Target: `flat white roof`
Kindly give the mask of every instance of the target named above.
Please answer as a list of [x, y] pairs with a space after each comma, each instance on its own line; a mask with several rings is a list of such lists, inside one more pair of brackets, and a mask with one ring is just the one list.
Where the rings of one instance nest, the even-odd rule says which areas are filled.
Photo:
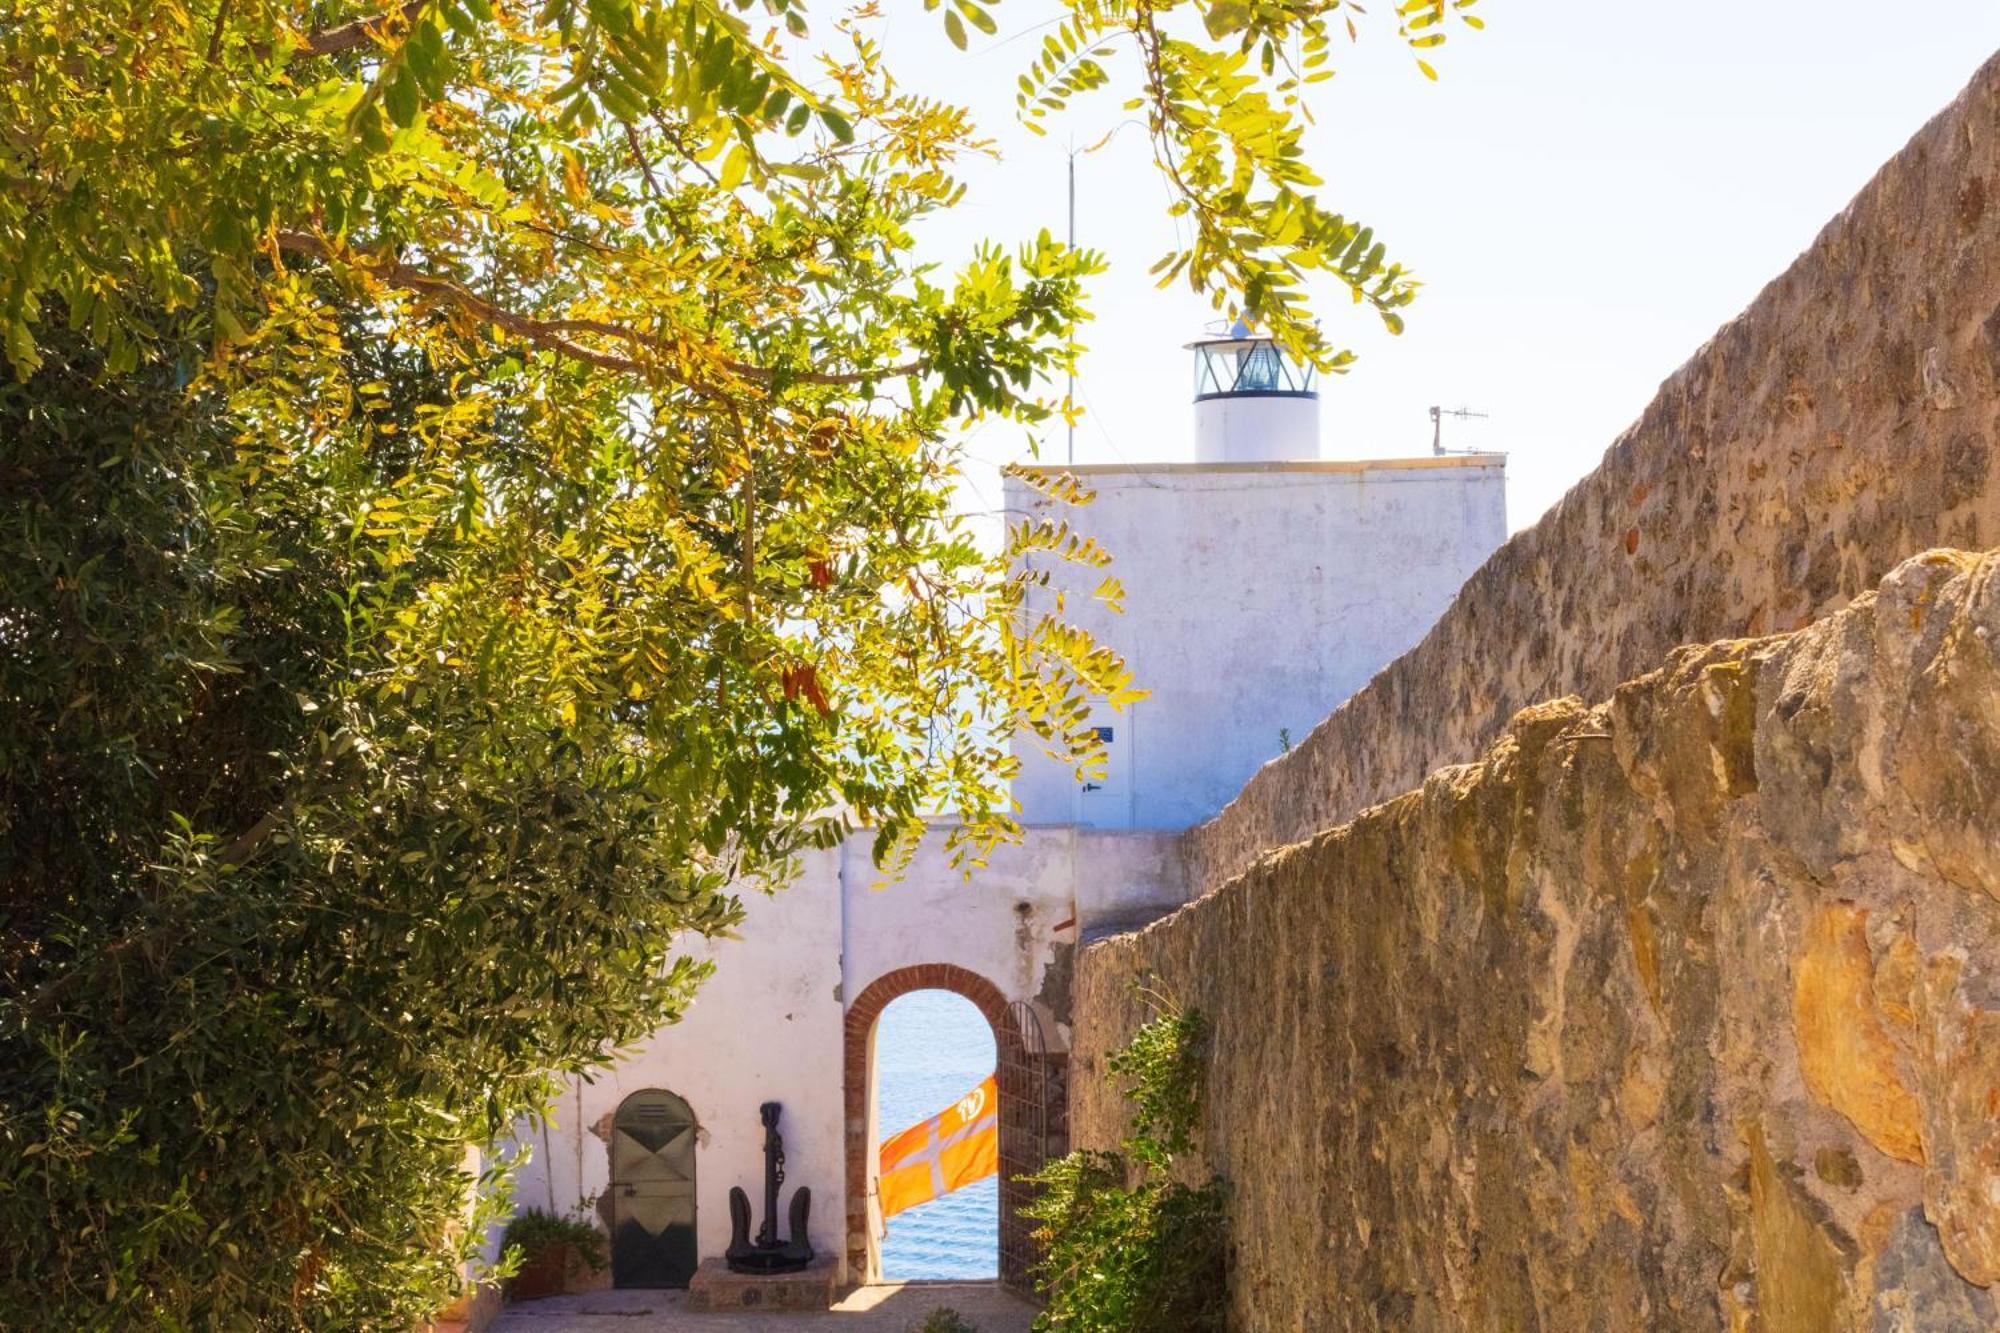
[[1352, 473], [1383, 470], [1416, 470], [1505, 467], [1505, 453], [1478, 453], [1384, 459], [1267, 461], [1188, 463], [1183, 462], [1062, 464], [1030, 462], [1026, 466], [1048, 472], [1066, 472], [1082, 475], [1104, 475], [1150, 473], [1186, 474], [1307, 473]]

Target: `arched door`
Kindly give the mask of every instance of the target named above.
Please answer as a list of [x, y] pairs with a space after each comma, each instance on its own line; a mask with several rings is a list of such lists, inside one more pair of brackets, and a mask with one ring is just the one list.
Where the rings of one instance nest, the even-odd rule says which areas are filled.
[[698, 1262], [695, 1227], [696, 1205], [695, 1119], [686, 1101], [670, 1092], [651, 1088], [628, 1096], [615, 1113], [611, 1145], [612, 1273], [615, 1287], [686, 1288]]

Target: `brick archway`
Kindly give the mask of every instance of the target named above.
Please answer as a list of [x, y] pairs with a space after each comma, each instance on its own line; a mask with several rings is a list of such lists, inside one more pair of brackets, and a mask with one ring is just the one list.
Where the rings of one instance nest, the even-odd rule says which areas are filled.
[[1010, 1018], [1007, 997], [985, 977], [953, 964], [922, 964], [890, 971], [867, 986], [846, 1010], [844, 1039], [844, 1111], [846, 1154], [846, 1246], [849, 1281], [860, 1283], [879, 1277], [870, 1229], [868, 1197], [872, 1076], [869, 1043], [878, 1018], [891, 1001], [910, 992], [933, 989], [953, 992], [971, 1001], [988, 1021], [994, 1035], [999, 1097], [1000, 1145], [999, 1273], [1003, 1282], [1026, 1289], [1034, 1255], [1030, 1223], [1018, 1214], [1027, 1192], [1013, 1183], [1016, 1177], [1041, 1165], [1027, 1159], [1020, 1128], [1029, 1122], [1021, 1035]]

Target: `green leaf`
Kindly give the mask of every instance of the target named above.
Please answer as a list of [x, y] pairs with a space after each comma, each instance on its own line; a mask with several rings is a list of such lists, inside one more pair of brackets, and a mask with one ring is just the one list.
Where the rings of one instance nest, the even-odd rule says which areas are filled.
[[350, 127], [364, 148], [371, 153], [381, 153], [388, 149], [390, 141], [389, 134], [379, 103], [371, 98], [358, 105], [350, 120]]
[[972, 25], [984, 34], [991, 36], [997, 34], [997, 23], [988, 11], [972, 0], [956, 0], [957, 8]]
[[944, 14], [944, 26], [948, 37], [956, 47], [962, 50], [966, 48], [968, 40], [964, 24], [956, 10], [946, 10]]
[[453, 2], [441, 5], [441, 11], [447, 24], [462, 37], [472, 38], [477, 36], [482, 21], [463, 0], [453, 0]]
[[724, 160], [719, 176], [720, 189], [732, 191], [742, 184], [748, 171], [751, 159], [749, 150], [740, 143], [731, 148]]
[[417, 80], [405, 65], [395, 65], [386, 77], [387, 81], [383, 89], [383, 103], [393, 124], [399, 127], [406, 127], [414, 123], [422, 105], [421, 92]]
[[434, 22], [422, 21], [413, 29], [406, 48], [409, 69], [416, 77], [424, 94], [431, 100], [440, 100], [444, 97], [450, 60], [440, 28]]
[[595, 91], [599, 100], [610, 113], [620, 120], [630, 123], [644, 119], [646, 112], [644, 96], [617, 76], [607, 73], [598, 83]]

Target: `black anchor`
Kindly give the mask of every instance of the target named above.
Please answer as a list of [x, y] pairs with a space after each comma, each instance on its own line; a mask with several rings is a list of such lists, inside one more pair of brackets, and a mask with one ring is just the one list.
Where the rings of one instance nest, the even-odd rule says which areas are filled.
[[773, 1274], [793, 1272], [807, 1268], [814, 1254], [806, 1233], [811, 1198], [808, 1186], [796, 1189], [789, 1212], [790, 1240], [778, 1241], [776, 1220], [780, 1187], [784, 1178], [784, 1142], [777, 1129], [781, 1105], [771, 1101], [760, 1106], [760, 1117], [765, 1129], [765, 1216], [754, 1242], [749, 1235], [751, 1208], [746, 1192], [739, 1186], [731, 1188], [729, 1199], [733, 1237], [726, 1253], [727, 1266], [732, 1271], [750, 1274]]

